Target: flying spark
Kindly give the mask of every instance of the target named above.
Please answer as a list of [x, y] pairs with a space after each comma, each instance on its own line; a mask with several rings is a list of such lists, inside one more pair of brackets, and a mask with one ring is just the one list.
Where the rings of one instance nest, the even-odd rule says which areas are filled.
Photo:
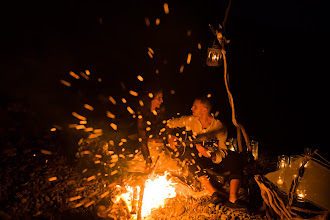
[[79, 75], [76, 74], [72, 71], [70, 71], [69, 74], [73, 77], [77, 79], [80, 79]]
[[148, 51], [153, 54], [154, 54], [154, 52], [152, 48], [148, 47]]
[[116, 105], [116, 103], [115, 99], [111, 96], [109, 96], [109, 100], [113, 103], [112, 104]]
[[51, 155], [52, 155], [52, 152], [47, 150], [41, 149], [40, 152], [44, 154]]
[[132, 108], [128, 106], [127, 109], [131, 114], [135, 114], [135, 113], [132, 109]]
[[115, 117], [115, 115], [109, 111], [106, 112], [107, 117], [114, 119]]
[[169, 8], [167, 3], [164, 3], [163, 5], [165, 14], [169, 14]]
[[80, 75], [86, 79], [87, 80], [89, 80], [89, 76], [84, 73], [85, 72], [80, 72]]
[[130, 90], [129, 93], [133, 96], [138, 96], [138, 93], [134, 91]]
[[61, 83], [66, 86], [68, 87], [72, 86], [70, 85], [72, 84], [64, 80], [60, 80]]
[[95, 109], [91, 106], [87, 104], [84, 104], [84, 107], [89, 110], [92, 111]]
[[184, 65], [181, 65], [180, 69], [180, 73], [183, 73], [184, 67]]
[[77, 118], [84, 121], [86, 120], [86, 117], [80, 115], [75, 112], [72, 112], [72, 115]]
[[57, 177], [53, 177], [49, 178], [50, 183], [52, 181], [58, 180], [57, 179]]
[[117, 130], [117, 125], [113, 123], [110, 123], [110, 126], [115, 130]]
[[151, 23], [150, 24], [150, 19], [147, 17], [145, 17], [145, 22], [147, 27], [149, 27]]
[[191, 53], [188, 53], [187, 60], [187, 64], [190, 64], [191, 60], [191, 55], [192, 57]]

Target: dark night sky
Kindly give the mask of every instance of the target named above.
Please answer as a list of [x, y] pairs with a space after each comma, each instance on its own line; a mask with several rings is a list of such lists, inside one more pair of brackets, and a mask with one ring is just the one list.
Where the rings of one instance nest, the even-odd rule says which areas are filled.
[[[165, 94], [166, 106], [170, 113], [179, 112], [188, 114], [195, 95], [211, 93], [216, 102], [215, 106], [221, 113], [220, 118], [233, 130], [230, 109], [224, 85], [222, 68], [206, 67], [205, 60], [207, 47], [211, 46], [214, 38], [207, 24], [217, 25], [222, 22], [228, 1], [167, 1], [171, 13], [164, 15], [163, 1], [153, 1], [133, 1], [118, 3], [97, 1], [44, 3], [19, 3], [6, 6], [2, 15], [1, 84], [1, 98], [22, 101], [29, 104], [37, 114], [45, 127], [55, 124], [64, 125], [75, 122], [70, 112], [74, 111], [83, 113], [82, 105], [88, 103], [101, 112], [112, 107], [109, 103], [104, 102], [102, 98], [111, 95], [117, 98], [128, 97], [127, 92], [121, 88], [119, 82], [123, 82], [127, 88], [139, 91], [150, 81], [159, 80], [166, 90], [175, 89], [176, 95]], [[301, 1], [237, 1], [233, 0], [226, 26], [226, 36], [230, 41], [226, 48], [231, 90], [233, 94], [239, 122], [244, 125], [251, 139], [260, 141], [260, 147], [278, 152], [291, 150], [301, 154], [304, 147], [319, 148], [325, 155], [327, 107], [328, 96], [326, 79], [327, 75], [329, 27], [328, 7], [320, 1], [305, 2]], [[91, 72], [90, 80], [81, 79], [76, 80], [69, 75], [69, 70], [78, 73], [87, 69]], [[58, 82], [62, 79], [72, 82], [72, 86], [68, 88]], [[148, 55], [148, 46], [156, 52], [153, 60]], [[190, 65], [186, 65], [187, 53], [192, 53], [192, 61]], [[141, 74], [146, 81], [140, 84], [135, 77]], [[145, 26], [145, 16], [151, 20], [150, 28]], [[179, 73], [180, 65], [185, 65], [184, 72]], [[160, 18], [160, 25], [155, 25], [155, 18]], [[101, 116], [94, 116], [95, 120], [103, 120]], [[196, 47], [199, 42], [202, 46], [201, 51]], [[191, 29], [191, 37], [185, 34]], [[102, 82], [97, 82], [98, 77], [102, 78]], [[157, 68], [160, 74], [154, 73]]]

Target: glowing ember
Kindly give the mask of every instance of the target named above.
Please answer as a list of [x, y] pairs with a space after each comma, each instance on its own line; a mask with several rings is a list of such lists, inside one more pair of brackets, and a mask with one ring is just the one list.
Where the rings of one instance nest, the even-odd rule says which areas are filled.
[[111, 96], [109, 96], [109, 100], [115, 105], [116, 105], [116, 103], [115, 99]]
[[138, 96], [138, 93], [132, 90], [130, 90], [129, 93], [133, 96]]
[[147, 27], [151, 26], [150, 25], [150, 21], [148, 17], [145, 17], [145, 22]]
[[89, 109], [87, 110], [93, 111], [95, 109], [93, 107], [87, 104], [84, 104], [84, 108]]
[[80, 115], [75, 112], [72, 112], [72, 115], [77, 118], [84, 121], [86, 120], [86, 117]]
[[80, 75], [86, 79], [87, 80], [89, 80], [89, 76], [85, 73], [84, 72], [80, 72]]
[[117, 125], [113, 123], [110, 123], [110, 126], [115, 130], [117, 130]]
[[76, 74], [72, 71], [70, 71], [69, 74], [73, 77], [77, 79], [81, 78], [79, 76], [79, 75]]
[[136, 113], [132, 110], [132, 108], [128, 106], [127, 109], [129, 112], [129, 113], [134, 114]]
[[72, 84], [64, 80], [60, 80], [61, 83], [66, 86], [70, 87], [71, 85]]
[[106, 112], [107, 116], [108, 117], [114, 119], [115, 117], [115, 115], [109, 111]]
[[187, 64], [190, 64], [191, 60], [191, 55], [192, 57], [191, 53], [188, 53], [187, 60]]
[[58, 180], [57, 179], [57, 177], [53, 177], [49, 178], [50, 183], [52, 181]]
[[169, 14], [169, 8], [167, 3], [164, 3], [163, 5], [165, 14]]
[[154, 54], [154, 50], [152, 48], [148, 47], [148, 51], [150, 51], [150, 53]]
[[181, 65], [180, 69], [180, 73], [182, 73], [184, 69], [184, 65]]
[[143, 77], [139, 75], [137, 77], [139, 81], [143, 81]]
[[150, 58], [153, 58], [153, 54], [149, 51], [148, 50], [148, 54]]
[[85, 129], [86, 128], [85, 125], [77, 125], [76, 128], [78, 130]]
[[47, 150], [41, 149], [40, 152], [44, 154], [51, 155], [52, 155], [52, 152]]

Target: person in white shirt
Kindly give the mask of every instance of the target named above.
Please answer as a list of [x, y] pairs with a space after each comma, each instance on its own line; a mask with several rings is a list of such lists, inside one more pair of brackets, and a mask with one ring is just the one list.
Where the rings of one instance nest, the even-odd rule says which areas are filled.
[[[208, 139], [215, 138], [219, 141], [216, 150], [210, 151], [208, 148], [204, 147], [200, 144], [195, 144], [195, 147], [186, 146], [184, 154], [180, 159], [187, 159], [189, 166], [189, 171], [196, 174], [197, 178], [206, 189], [208, 190], [211, 195], [211, 202], [216, 204], [217, 203], [222, 202], [222, 198], [217, 190], [210, 182], [206, 170], [213, 167], [215, 171], [222, 172], [230, 171], [230, 189], [229, 200], [224, 204], [231, 208], [239, 208], [244, 205], [238, 203], [237, 196], [240, 185], [240, 180], [242, 176], [243, 168], [238, 153], [229, 151], [225, 143], [228, 135], [226, 126], [219, 120], [215, 118], [211, 112], [212, 104], [207, 97], [195, 98], [192, 108], [192, 116], [184, 116], [177, 118], [173, 118], [167, 121], [167, 127], [170, 129], [184, 127], [188, 131], [192, 131], [194, 136], [198, 139], [206, 141]], [[178, 151], [176, 143], [176, 139], [173, 135], [168, 137], [168, 147], [175, 151]]]

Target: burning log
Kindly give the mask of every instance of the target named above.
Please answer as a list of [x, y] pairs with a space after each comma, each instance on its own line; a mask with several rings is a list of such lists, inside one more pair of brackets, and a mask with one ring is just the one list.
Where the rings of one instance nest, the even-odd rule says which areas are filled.
[[142, 184], [141, 187], [139, 197], [138, 207], [138, 211], [137, 220], [141, 220], [142, 216], [141, 217], [142, 213], [142, 205], [144, 192], [145, 186], [145, 184]]

